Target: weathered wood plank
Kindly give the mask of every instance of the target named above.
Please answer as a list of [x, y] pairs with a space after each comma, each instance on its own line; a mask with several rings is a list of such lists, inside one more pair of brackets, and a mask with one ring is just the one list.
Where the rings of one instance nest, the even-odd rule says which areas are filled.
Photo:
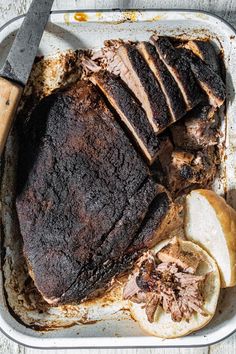
[[[176, 349], [172, 348], [174, 349], [96, 349], [98, 350], [93, 349], [89, 349], [71, 350], [59, 350], [55, 352], [50, 350], [50, 354], [72, 354], [76, 353], [83, 354], [208, 354], [208, 348], [195, 348], [197, 349], [185, 348]], [[36, 349], [32, 349], [26, 348], [25, 354], [45, 354], [45, 351], [38, 350]]]
[[209, 350], [209, 354], [235, 354], [236, 352], [236, 334], [234, 334], [227, 339], [210, 347]]
[[[236, 24], [236, 18], [235, 14], [236, 10], [236, 2], [233, 0], [197, 0], [193, 1], [185, 0], [167, 0], [163, 1], [155, 0], [151, 1], [133, 0], [86, 0], [82, 1], [78, 0], [67, 0], [66, 2], [61, 0], [55, 0], [54, 2], [53, 9], [64, 9], [69, 8], [73, 9], [100, 8], [104, 8], [108, 9], [115, 8], [157, 8], [161, 9], [165, 8], [184, 9], [199, 9], [211, 12], [223, 17], [232, 23]], [[0, 0], [0, 10], [1, 16], [0, 21], [0, 25], [10, 18], [26, 12], [31, 0], [17, 0], [13, 1], [9, 0]]]
[[22, 354], [26, 353], [24, 351], [25, 348], [12, 341], [0, 332], [0, 354]]

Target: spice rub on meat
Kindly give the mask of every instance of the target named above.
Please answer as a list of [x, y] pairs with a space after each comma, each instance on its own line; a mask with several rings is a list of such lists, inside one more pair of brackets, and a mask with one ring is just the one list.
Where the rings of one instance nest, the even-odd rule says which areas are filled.
[[160, 154], [160, 161], [163, 171], [162, 183], [175, 195], [185, 192], [191, 188], [210, 185], [209, 184], [213, 181], [216, 174], [218, 162], [214, 152], [214, 146], [211, 146], [205, 149], [196, 151], [191, 151], [180, 149], [176, 149], [171, 152], [171, 149], [169, 152], [171, 156], [167, 156]]
[[204, 315], [204, 296], [203, 288], [207, 275], [195, 275], [196, 271], [201, 259], [199, 255], [188, 252], [184, 252], [181, 247], [177, 238], [174, 238], [171, 242], [155, 254], [148, 252], [140, 259], [137, 266], [126, 285], [124, 289], [123, 295], [125, 299], [129, 299], [133, 302], [144, 304], [147, 317], [150, 322], [155, 321], [155, 312], [159, 306], [165, 313], [170, 313], [173, 321], [179, 322], [183, 320], [188, 321], [195, 312], [197, 312]]
[[166, 66], [162, 61], [159, 56], [155, 48], [151, 43], [147, 42], [141, 42], [136, 46], [146, 61], [158, 81], [165, 96], [172, 118], [172, 123], [183, 117], [186, 112], [186, 106], [183, 97], [179, 88], [176, 82], [168, 70]]
[[219, 74], [220, 74], [221, 70], [220, 69], [220, 61], [215, 49], [211, 42], [208, 40], [190, 40], [185, 43], [184, 43], [183, 47], [190, 50], [197, 56], [212, 68], [212, 70], [213, 70]]
[[197, 56], [193, 54], [190, 50], [186, 49], [179, 49], [183, 56], [190, 64], [191, 69], [197, 81], [201, 87], [208, 97], [210, 104], [215, 107], [220, 107], [224, 103], [226, 95], [226, 90], [225, 85], [220, 76], [208, 65], [202, 60]]
[[145, 113], [119, 77], [107, 71], [102, 70], [92, 75], [91, 80], [94, 83], [99, 87], [117, 113], [117, 116], [133, 137], [137, 145], [149, 163], [153, 162], [157, 156], [160, 148], [160, 141], [149, 123]]
[[123, 63], [123, 67], [121, 71], [121, 77], [126, 83], [138, 99], [146, 113], [152, 127], [154, 131], [159, 133], [163, 130], [170, 124], [172, 120], [169, 108], [164, 95], [160, 86], [145, 60], [134, 45], [128, 44], [124, 44], [118, 48], [117, 53]]
[[209, 147], [217, 144], [219, 139], [219, 133], [218, 129], [219, 123], [219, 117], [218, 113], [215, 108], [210, 105], [206, 103], [202, 103], [186, 114], [185, 119], [184, 119], [171, 126], [170, 130], [171, 130], [172, 137], [175, 147], [185, 149], [187, 149], [191, 151]]
[[[126, 135], [115, 119], [98, 90], [93, 84], [85, 81], [80, 81], [65, 89], [58, 91], [42, 100], [33, 113], [27, 127], [22, 134], [18, 174], [17, 211], [24, 244], [24, 253], [36, 286], [47, 302], [54, 305], [77, 302], [89, 296], [93, 297], [95, 292], [108, 286], [113, 277], [130, 267], [141, 251], [145, 249], [152, 239], [162, 237], [157, 233], [159, 226], [168, 221], [167, 214], [173, 211], [173, 204], [163, 188], [159, 187], [150, 177], [148, 167], [136, 151]], [[129, 251], [135, 243], [135, 251]]]
[[193, 74], [189, 63], [173, 45], [167, 37], [151, 36], [150, 40], [155, 47], [161, 59], [164, 63], [169, 71], [173, 76], [181, 91], [186, 104], [188, 110], [192, 109], [195, 106], [201, 101], [203, 97], [201, 91]]

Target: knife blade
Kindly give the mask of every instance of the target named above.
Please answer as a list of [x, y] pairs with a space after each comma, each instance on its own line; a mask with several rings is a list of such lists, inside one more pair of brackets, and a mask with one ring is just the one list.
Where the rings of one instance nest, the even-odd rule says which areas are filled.
[[0, 71], [0, 76], [1, 76], [14, 81], [24, 86], [27, 82], [38, 48], [41, 38], [49, 17], [52, 5], [54, 0], [33, 0], [25, 18], [19, 30], [18, 31], [12, 46], [8, 54], [7, 58], [3, 67]]
[[5, 62], [0, 72], [0, 157], [2, 153], [10, 130], [17, 107], [23, 91], [29, 77], [32, 67], [39, 45], [43, 33], [48, 20], [53, 2], [53, 0], [33, 0], [21, 26], [17, 33], [12, 46], [9, 52]]

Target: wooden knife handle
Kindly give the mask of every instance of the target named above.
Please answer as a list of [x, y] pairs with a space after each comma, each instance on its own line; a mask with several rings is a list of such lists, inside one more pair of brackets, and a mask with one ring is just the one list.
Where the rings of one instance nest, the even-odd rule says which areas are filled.
[[12, 125], [15, 114], [23, 91], [23, 87], [6, 79], [0, 77], [0, 157], [4, 149], [7, 138]]

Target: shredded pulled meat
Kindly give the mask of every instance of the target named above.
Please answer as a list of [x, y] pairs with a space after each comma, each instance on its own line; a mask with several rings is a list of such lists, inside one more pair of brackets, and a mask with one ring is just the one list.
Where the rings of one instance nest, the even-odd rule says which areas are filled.
[[82, 69], [84, 70], [85, 76], [90, 76], [92, 73], [97, 72], [102, 69], [106, 69], [116, 75], [120, 75], [122, 70], [124, 70], [123, 64], [120, 58], [117, 54], [117, 50], [119, 46], [125, 43], [130, 43], [129, 41], [117, 40], [108, 40], [104, 42], [104, 46], [99, 50], [93, 53], [87, 53], [80, 57]]
[[[195, 312], [205, 315], [203, 308], [204, 301], [203, 292], [203, 288], [206, 277], [206, 275], [196, 275], [189, 272], [189, 269], [191, 271], [187, 265], [185, 270], [176, 262], [161, 262], [158, 258], [158, 253], [155, 255], [147, 251], [139, 268], [130, 278], [124, 289], [124, 298], [137, 303], [144, 303], [146, 313], [149, 321], [153, 323], [155, 313], [158, 306], [160, 306], [166, 313], [170, 313], [173, 321], [180, 322], [182, 319], [188, 321]], [[172, 246], [176, 247], [176, 243]]]

